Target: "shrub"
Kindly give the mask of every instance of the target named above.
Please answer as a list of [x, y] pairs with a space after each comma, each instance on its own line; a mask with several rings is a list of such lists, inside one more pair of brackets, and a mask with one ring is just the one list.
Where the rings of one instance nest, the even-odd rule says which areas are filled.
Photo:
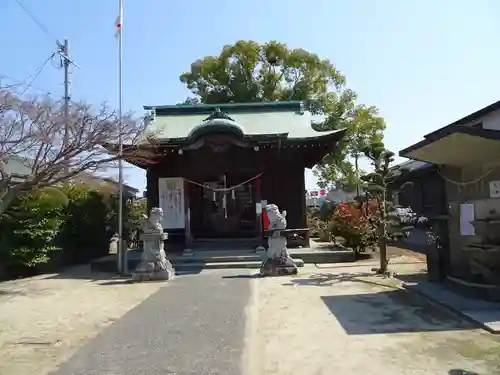
[[364, 202], [352, 201], [354, 202], [343, 203], [338, 205], [333, 213], [330, 228], [332, 236], [344, 238], [344, 246], [351, 248], [358, 254], [364, 252], [368, 249], [375, 249], [376, 237], [374, 228], [372, 224], [373, 217], [375, 210], [373, 206], [373, 202]]
[[63, 192], [54, 188], [47, 188], [36, 192], [22, 195], [13, 202], [10, 208], [2, 217], [0, 221], [0, 262], [6, 266], [10, 274], [27, 274], [29, 268], [33, 268], [48, 261], [52, 253], [61, 250], [56, 246], [55, 241], [63, 221], [61, 213], [69, 201]]
[[[60, 234], [59, 240], [66, 253], [65, 259], [67, 263], [82, 263], [108, 254], [110, 238], [118, 231], [118, 198], [115, 193], [106, 186], [93, 186], [77, 185], [66, 188], [70, 201], [65, 212], [65, 221]], [[123, 230], [124, 238], [130, 238], [132, 233], [138, 224], [143, 211], [143, 207], [124, 201], [123, 208]]]
[[[59, 266], [85, 262], [108, 254], [110, 237], [117, 231], [117, 214], [118, 200], [115, 194], [105, 186], [70, 185], [59, 188], [46, 188], [38, 192], [23, 195], [13, 202], [9, 209], [0, 219], [0, 264], [2, 268], [0, 274], [10, 277], [24, 276]], [[137, 225], [145, 207], [124, 201], [124, 235], [127, 236]]]
[[58, 242], [64, 250], [64, 261], [68, 264], [81, 263], [97, 257], [106, 255], [108, 250], [108, 241], [112, 234], [109, 228], [108, 218], [112, 209], [110, 202], [111, 198], [106, 194], [92, 187], [88, 187], [83, 185], [77, 185], [73, 186], [67, 186], [64, 188], [68, 195], [69, 199], [69, 203], [64, 213], [64, 222], [58, 237]]

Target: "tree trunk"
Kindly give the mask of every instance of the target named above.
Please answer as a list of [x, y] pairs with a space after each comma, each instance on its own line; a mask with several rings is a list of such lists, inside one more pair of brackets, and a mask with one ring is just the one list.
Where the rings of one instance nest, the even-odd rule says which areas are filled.
[[380, 267], [378, 273], [385, 274], [388, 270], [387, 242], [386, 237], [387, 239], [387, 234], [386, 211], [386, 201], [384, 196], [380, 202], [380, 212], [381, 216], [380, 233], [379, 247], [380, 257]]
[[386, 273], [388, 270], [388, 266], [387, 245], [386, 240], [385, 238], [381, 238], [379, 242], [379, 247], [380, 255], [379, 253], [380, 259], [380, 264], [379, 273], [382, 274]]
[[0, 198], [0, 215], [1, 215], [6, 212], [15, 198], [17, 194], [16, 190], [12, 188], [7, 188], [7, 190], [5, 194]]
[[355, 162], [355, 166], [356, 184], [356, 196], [359, 197], [360, 195], [360, 190], [359, 171], [359, 164], [358, 166], [359, 159], [359, 155], [356, 153], [354, 158]]

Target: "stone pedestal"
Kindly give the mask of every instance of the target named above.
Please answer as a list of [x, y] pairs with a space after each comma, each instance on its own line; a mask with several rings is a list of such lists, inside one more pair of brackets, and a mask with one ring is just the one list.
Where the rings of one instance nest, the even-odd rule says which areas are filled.
[[276, 276], [295, 275], [299, 272], [291, 257], [286, 258], [275, 258], [273, 259], [269, 258], [263, 262], [260, 268], [260, 274], [263, 276]]
[[169, 260], [166, 259], [163, 242], [167, 237], [167, 233], [144, 233], [139, 236], [144, 245], [144, 248], [140, 264], [137, 266], [132, 275], [133, 280], [140, 281], [169, 280], [173, 278], [175, 274], [175, 272]]

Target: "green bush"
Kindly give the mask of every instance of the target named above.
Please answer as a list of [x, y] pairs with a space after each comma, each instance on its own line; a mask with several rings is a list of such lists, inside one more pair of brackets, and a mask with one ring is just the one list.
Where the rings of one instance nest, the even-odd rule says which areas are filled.
[[[59, 236], [59, 242], [64, 249], [66, 263], [78, 263], [87, 262], [93, 259], [107, 255], [109, 250], [109, 242], [111, 237], [118, 232], [118, 197], [107, 186], [90, 186], [78, 185], [64, 188], [69, 198], [69, 203], [65, 211], [65, 220]], [[140, 212], [140, 208], [124, 200], [123, 209], [123, 230], [124, 238], [130, 238], [132, 232], [138, 223]]]
[[106, 255], [108, 250], [108, 241], [112, 234], [108, 227], [108, 218], [111, 209], [110, 202], [110, 196], [92, 188], [82, 185], [63, 187], [69, 198], [69, 203], [64, 212], [64, 222], [62, 226], [57, 241], [64, 250], [64, 262], [67, 264], [81, 263], [97, 257]]
[[[118, 199], [108, 187], [102, 186], [67, 185], [60, 188], [46, 188], [36, 193], [26, 194], [18, 198], [0, 219], [0, 265], [7, 270], [7, 276], [14, 277], [27, 275], [40, 270], [47, 270], [47, 266], [58, 263], [66, 265], [88, 262], [93, 259], [107, 255], [109, 250], [109, 241], [112, 235], [117, 232], [117, 219]], [[123, 212], [124, 222], [124, 237], [128, 238], [137, 225], [141, 216], [145, 211], [145, 206], [124, 202]]]
[[8, 211], [0, 220], [0, 262], [6, 266], [9, 274], [23, 272], [27, 269], [49, 261], [51, 253], [61, 250], [54, 244], [64, 220], [62, 213], [68, 202], [67, 198], [59, 189], [47, 188], [35, 193], [25, 194], [15, 200]]

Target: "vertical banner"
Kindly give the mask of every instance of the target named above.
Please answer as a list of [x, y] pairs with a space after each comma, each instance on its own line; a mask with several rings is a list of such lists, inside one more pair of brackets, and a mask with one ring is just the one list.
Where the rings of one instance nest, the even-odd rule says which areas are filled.
[[163, 229], [184, 229], [186, 224], [185, 204], [184, 195], [184, 178], [158, 178], [159, 188], [159, 204], [162, 209], [164, 214], [163, 219]]

